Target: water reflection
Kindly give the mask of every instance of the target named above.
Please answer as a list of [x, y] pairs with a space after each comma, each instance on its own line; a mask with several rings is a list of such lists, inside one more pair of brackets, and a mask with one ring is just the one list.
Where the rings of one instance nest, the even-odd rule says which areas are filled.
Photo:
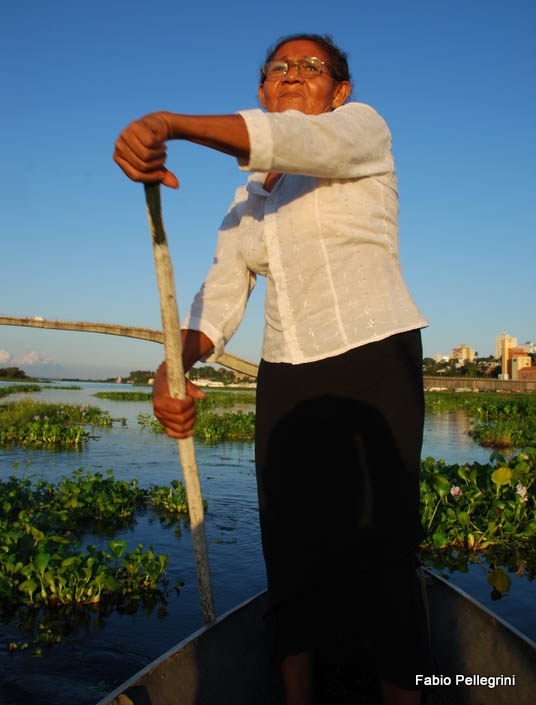
[[471, 420], [466, 417], [462, 411], [453, 411], [448, 413], [426, 413], [424, 431], [422, 457], [431, 457], [444, 459], [448, 463], [461, 463], [474, 462], [487, 463], [493, 449], [480, 447], [468, 434], [472, 426]]
[[447, 550], [430, 550], [421, 552], [421, 559], [424, 565], [451, 581], [527, 636], [536, 641], [536, 593], [534, 582], [536, 575], [536, 546], [528, 543], [524, 546], [517, 546], [513, 550], [499, 545], [489, 547], [485, 553]]

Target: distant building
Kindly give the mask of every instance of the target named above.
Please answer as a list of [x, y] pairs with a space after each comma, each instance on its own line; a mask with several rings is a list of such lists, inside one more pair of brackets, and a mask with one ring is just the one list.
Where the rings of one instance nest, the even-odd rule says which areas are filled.
[[496, 359], [502, 358], [504, 346], [507, 349], [511, 347], [515, 347], [517, 344], [517, 338], [511, 336], [505, 332], [495, 337], [495, 355]]
[[448, 362], [450, 361], [450, 357], [449, 355], [436, 353], [437, 354], [434, 354], [433, 358], [436, 363], [444, 362]]
[[501, 373], [500, 378], [505, 379], [509, 379], [510, 372], [508, 368], [509, 354], [509, 350], [514, 348], [517, 344], [517, 338], [511, 336], [505, 332], [504, 332], [497, 336], [496, 337], [496, 358], [501, 360]]
[[507, 366], [509, 378], [512, 380], [519, 380], [519, 373], [523, 368], [531, 367], [532, 363], [531, 357], [525, 353], [522, 347], [516, 347], [508, 349], [508, 357]]
[[536, 352], [536, 343], [529, 341], [528, 341], [524, 343], [518, 346], [518, 347], [522, 349], [528, 354], [535, 354]]
[[466, 361], [473, 362], [476, 354], [475, 350], [470, 348], [463, 342], [458, 348], [453, 348], [452, 353], [452, 359], [456, 360], [462, 363]]
[[199, 378], [194, 380], [197, 387], [225, 387], [224, 383], [220, 381], [216, 381], [212, 379], [204, 378]]
[[536, 381], [536, 366], [528, 366], [519, 370], [518, 375], [518, 379], [524, 381]]

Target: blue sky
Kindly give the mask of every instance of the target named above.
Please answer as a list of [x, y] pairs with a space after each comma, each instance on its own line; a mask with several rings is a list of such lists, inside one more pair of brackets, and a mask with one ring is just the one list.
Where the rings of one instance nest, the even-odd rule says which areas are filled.
[[[372, 104], [390, 125], [399, 180], [401, 261], [408, 287], [431, 325], [423, 334], [425, 354], [448, 353], [463, 341], [482, 354], [493, 353], [495, 336], [505, 330], [522, 342], [536, 339], [534, 252], [535, 64], [536, 6], [532, 0], [485, 0], [350, 2], [245, 3], [115, 0], [29, 2], [4, 4], [0, 40], [2, 113], [0, 314], [97, 321], [160, 328], [160, 314], [142, 187], [127, 180], [111, 159], [114, 141], [122, 127], [143, 114], [160, 109], [189, 113], [226, 113], [257, 106], [258, 69], [268, 45], [281, 35], [299, 31], [329, 33], [348, 52], [354, 81], [354, 99]], [[184, 315], [212, 260], [217, 228], [237, 186], [245, 180], [232, 158], [187, 143], [169, 145], [169, 165], [182, 181], [180, 191], [164, 193], [164, 217], [174, 263], [179, 310]], [[4, 327], [0, 327], [0, 365], [18, 364], [33, 375], [99, 377], [156, 367], [164, 351], [157, 345], [105, 336]], [[262, 341], [264, 287], [259, 283], [241, 327], [229, 345], [229, 352], [257, 361]]]

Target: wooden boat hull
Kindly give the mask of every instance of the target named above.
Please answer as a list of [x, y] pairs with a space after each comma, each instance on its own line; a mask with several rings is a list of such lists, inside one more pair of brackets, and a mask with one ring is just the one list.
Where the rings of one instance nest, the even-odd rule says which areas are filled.
[[[260, 593], [181, 642], [102, 700], [96, 705], [192, 705], [274, 705], [279, 702], [279, 695], [266, 651], [262, 618], [267, 608], [267, 594]], [[427, 698], [430, 705], [532, 705], [536, 688], [536, 644], [508, 625], [458, 588], [425, 570], [429, 608], [432, 652], [436, 663], [435, 676], [442, 681], [431, 688]], [[369, 694], [359, 702], [377, 703], [377, 696]], [[481, 682], [483, 677], [498, 679], [493, 687]], [[503, 684], [513, 677], [516, 684]], [[456, 677], [474, 680], [456, 682]]]
[[101, 701], [97, 705], [107, 705], [122, 693], [126, 694], [134, 705], [200, 705], [236, 705], [247, 704], [255, 705], [267, 702], [270, 674], [269, 661], [265, 647], [263, 620], [267, 607], [267, 592], [262, 592], [220, 617], [211, 625], [200, 629], [154, 661], [115, 691]]

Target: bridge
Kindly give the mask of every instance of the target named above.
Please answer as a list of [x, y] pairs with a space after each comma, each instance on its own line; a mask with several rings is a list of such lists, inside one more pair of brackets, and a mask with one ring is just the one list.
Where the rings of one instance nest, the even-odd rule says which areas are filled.
[[[0, 316], [0, 325], [4, 325], [98, 333], [126, 337], [136, 338], [157, 343], [163, 343], [163, 335], [161, 331], [130, 326], [126, 326], [92, 322], [47, 320], [38, 318]], [[435, 376], [424, 376], [424, 390], [500, 391], [505, 392], [536, 392], [536, 380], [501, 380], [493, 378], [479, 378]], [[217, 363], [240, 373], [256, 377], [258, 368], [255, 364], [237, 357], [228, 353], [224, 353], [217, 359]]]

